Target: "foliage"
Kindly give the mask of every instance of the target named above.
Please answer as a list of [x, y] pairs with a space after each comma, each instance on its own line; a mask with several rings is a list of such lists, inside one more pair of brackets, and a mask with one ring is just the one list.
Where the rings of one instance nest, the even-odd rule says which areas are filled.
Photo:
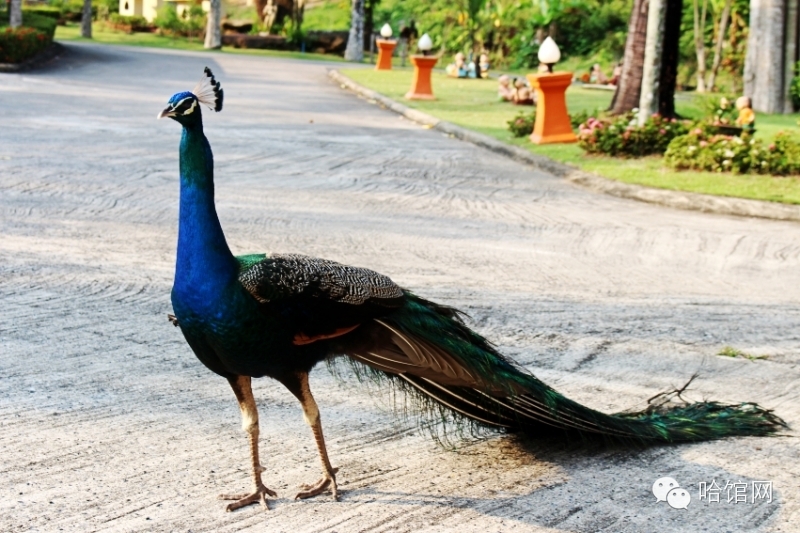
[[794, 109], [799, 111], [800, 107], [800, 61], [795, 66], [795, 75], [792, 79], [790, 84], [789, 91]]
[[697, 127], [688, 134], [675, 138], [670, 144], [665, 155], [665, 163], [676, 170], [699, 170], [743, 174], [800, 175], [800, 140], [785, 133], [779, 133], [768, 146], [761, 140], [744, 133], [742, 137], [719, 135], [709, 135]]
[[630, 4], [627, 0], [537, 0], [531, 1], [500, 0], [382, 0], [375, 10], [375, 26], [379, 27], [388, 21], [396, 31], [402, 21], [415, 20], [420, 33], [429, 33], [436, 47], [448, 54], [472, 51], [471, 38], [474, 34], [477, 49], [486, 51], [495, 66], [530, 67], [538, 64], [537, 54], [539, 43], [550, 33], [557, 41], [565, 58], [572, 55], [595, 55], [605, 63], [610, 63], [622, 56]]
[[[48, 43], [53, 40], [57, 24], [56, 20], [52, 17], [26, 11], [23, 16], [23, 27], [32, 28], [44, 34], [48, 38]], [[0, 21], [0, 28], [8, 25], [8, 19], [6, 17]]]
[[[536, 116], [536, 108], [534, 107], [531, 112], [520, 111], [515, 117], [507, 122], [507, 128], [511, 133], [513, 137], [518, 138], [528, 136], [533, 132]], [[569, 115], [571, 125], [573, 129], [577, 131], [581, 125], [589, 119], [591, 115], [588, 111], [582, 110]]]
[[705, 116], [709, 117], [706, 122], [713, 125], [725, 125], [734, 124], [737, 117], [737, 111], [734, 104], [735, 102], [735, 97], [725, 97], [710, 96], [705, 98], [700, 97]]
[[307, 8], [304, 14], [303, 27], [304, 31], [344, 31], [349, 30], [350, 20], [350, 2], [347, 0], [328, 0], [311, 9]]
[[33, 28], [24, 26], [14, 29], [7, 27], [0, 29], [0, 63], [20, 63], [34, 56], [49, 46], [52, 41], [52, 36]]
[[176, 7], [169, 5], [163, 5], [158, 11], [153, 23], [159, 30], [160, 33], [173, 36], [186, 36], [190, 37], [199, 35], [205, 26], [206, 14], [199, 5], [193, 5], [179, 16]]
[[26, 6], [22, 8], [23, 14], [23, 21], [27, 15], [32, 14], [49, 17], [53, 19], [57, 20], [61, 18], [61, 11], [58, 7], [47, 5], [38, 5], [34, 6]]
[[671, 140], [677, 136], [687, 134], [688, 128], [685, 122], [654, 115], [648, 118], [642, 126], [638, 126], [638, 118], [633, 112], [616, 117], [604, 118], [590, 117], [586, 122], [580, 125], [578, 134], [579, 146], [589, 153], [610, 155], [616, 157], [639, 157], [654, 154], [660, 154], [664, 153]]
[[536, 112], [535, 106], [532, 111], [533, 112], [528, 113], [521, 111], [512, 119], [507, 122], [508, 129], [512, 134], [516, 138], [528, 136], [532, 133], [535, 122]]
[[141, 16], [129, 16], [121, 15], [118, 13], [110, 13], [108, 21], [111, 26], [115, 29], [122, 30], [127, 32], [146, 31], [151, 31], [151, 26], [145, 18]]

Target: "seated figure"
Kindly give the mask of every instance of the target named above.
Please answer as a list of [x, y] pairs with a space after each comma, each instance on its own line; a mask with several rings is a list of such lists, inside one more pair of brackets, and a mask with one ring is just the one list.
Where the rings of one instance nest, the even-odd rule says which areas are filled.
[[485, 53], [481, 53], [479, 60], [479, 74], [480, 78], [484, 79], [488, 79], [490, 66], [488, 55]]
[[590, 79], [591, 83], [598, 84], [608, 84], [608, 79], [602, 71], [599, 63], [595, 63], [592, 68]]
[[739, 114], [736, 120], [736, 124], [744, 130], [753, 130], [755, 127], [755, 113], [752, 108], [752, 104], [750, 98], [746, 96], [741, 96], [736, 101], [736, 107], [739, 111]]
[[501, 75], [498, 79], [499, 84], [498, 87], [498, 96], [499, 100], [504, 101], [513, 101], [515, 93], [515, 89], [511, 87], [511, 78], [507, 75]]
[[512, 101], [514, 105], [535, 105], [535, 98], [531, 90], [524, 79], [520, 78], [516, 78], [514, 82], [515, 92]]
[[451, 77], [459, 78], [463, 78], [467, 77], [468, 71], [465, 55], [460, 52], [455, 55], [454, 59], [454, 63], [447, 65], [446, 70], [446, 74]]

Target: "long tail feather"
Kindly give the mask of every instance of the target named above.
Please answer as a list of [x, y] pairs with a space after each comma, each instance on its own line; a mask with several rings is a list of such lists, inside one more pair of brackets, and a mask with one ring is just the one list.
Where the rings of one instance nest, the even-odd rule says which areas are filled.
[[427, 360], [436, 359], [442, 372], [455, 377], [436, 380], [424, 375], [398, 371], [399, 352], [369, 353], [354, 354], [353, 358], [382, 372], [393, 372], [419, 393], [452, 411], [483, 426], [516, 430], [538, 436], [554, 430], [577, 433], [585, 437], [598, 436], [615, 441], [640, 443], [702, 441], [734, 436], [757, 436], [771, 434], [786, 426], [785, 422], [771, 411], [752, 403], [729, 405], [707, 401], [680, 406], [654, 405], [644, 411], [607, 414], [586, 407], [565, 397], [516, 365], [497, 351], [487, 340], [471, 330], [461, 321], [459, 311], [436, 304], [407, 293], [407, 306], [380, 322], [392, 331], [397, 345], [406, 352], [413, 350], [413, 356]]

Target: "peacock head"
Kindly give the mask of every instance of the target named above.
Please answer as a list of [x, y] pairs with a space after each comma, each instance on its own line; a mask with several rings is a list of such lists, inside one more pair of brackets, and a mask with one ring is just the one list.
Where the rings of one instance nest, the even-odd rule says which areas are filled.
[[199, 104], [203, 104], [217, 112], [221, 111], [223, 103], [223, 91], [219, 82], [215, 80], [214, 76], [210, 69], [206, 67], [202, 78], [191, 92], [186, 91], [177, 93], [171, 97], [166, 108], [158, 114], [157, 118], [170, 117], [185, 126], [201, 124], [201, 113]]

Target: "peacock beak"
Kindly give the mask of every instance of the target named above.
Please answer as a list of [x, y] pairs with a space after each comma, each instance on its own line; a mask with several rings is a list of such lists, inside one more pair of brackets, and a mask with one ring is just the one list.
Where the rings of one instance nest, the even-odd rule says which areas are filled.
[[157, 116], [157, 120], [165, 117], [171, 117], [175, 116], [175, 113], [172, 107], [168, 107], [160, 112]]

